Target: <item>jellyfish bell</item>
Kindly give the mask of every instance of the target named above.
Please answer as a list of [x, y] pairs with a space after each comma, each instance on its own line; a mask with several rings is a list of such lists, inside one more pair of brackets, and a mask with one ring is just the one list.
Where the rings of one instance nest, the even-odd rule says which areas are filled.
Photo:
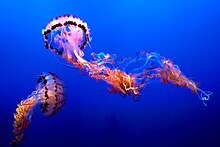
[[91, 40], [90, 34], [90, 30], [86, 22], [85, 22], [81, 19], [79, 17], [72, 15], [66, 14], [53, 18], [46, 26], [46, 28], [42, 30], [43, 38], [44, 36], [45, 47], [55, 53], [59, 55], [63, 58], [69, 62], [73, 64], [79, 62], [87, 62], [82, 58], [84, 55], [83, 50]]
[[40, 107], [44, 115], [49, 117], [54, 115], [55, 114], [65, 105], [66, 101], [65, 93], [64, 89], [64, 85], [62, 81], [59, 77], [54, 74], [50, 72], [44, 72], [39, 76], [37, 90], [38, 88], [39, 97], [38, 95], [38, 100], [40, 104]]

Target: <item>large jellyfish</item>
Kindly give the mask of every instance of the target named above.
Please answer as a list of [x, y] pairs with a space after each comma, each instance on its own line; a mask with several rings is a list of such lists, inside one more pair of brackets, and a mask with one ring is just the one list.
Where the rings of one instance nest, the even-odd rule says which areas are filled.
[[14, 115], [15, 120], [14, 123], [14, 128], [13, 132], [15, 137], [16, 138], [11, 141], [12, 146], [15, 146], [21, 143], [24, 138], [24, 133], [25, 129], [29, 127], [34, 112], [39, 108], [39, 106], [44, 115], [48, 117], [52, 116], [58, 112], [65, 104], [66, 100], [64, 89], [64, 86], [62, 81], [58, 76], [51, 72], [45, 72], [40, 75], [37, 82], [38, 84], [35, 91], [32, 92], [27, 98], [27, 99], [21, 101], [16, 110], [16, 112]]
[[90, 30], [86, 22], [76, 16], [67, 14], [56, 17], [51, 20], [42, 31], [43, 37], [44, 35], [45, 47], [48, 49], [55, 55], [62, 58], [80, 70], [87, 72], [90, 77], [99, 80], [104, 80], [113, 87], [108, 92], [121, 94], [125, 95], [131, 95], [135, 100], [139, 97], [141, 89], [153, 81], [153, 80], [158, 79], [163, 83], [170, 83], [176, 86], [181, 86], [189, 89], [193, 92], [198, 94], [199, 98], [203, 101], [208, 100], [212, 92], [201, 90], [196, 83], [185, 76], [182, 72], [177, 65], [174, 64], [171, 60], [161, 56], [158, 53], [142, 51], [137, 53], [137, 57], [132, 59], [133, 58], [125, 58], [118, 64], [115, 63], [116, 55], [106, 54], [102, 52], [97, 54], [96, 53], [92, 53], [93, 60], [89, 61], [83, 58], [84, 54], [83, 49], [88, 45], [91, 40], [90, 34]]

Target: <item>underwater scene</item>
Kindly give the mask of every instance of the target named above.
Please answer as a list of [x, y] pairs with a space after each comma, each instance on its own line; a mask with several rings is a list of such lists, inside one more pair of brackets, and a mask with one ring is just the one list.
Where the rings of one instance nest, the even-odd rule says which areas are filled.
[[76, 1], [72, 0], [60, 1], [47, 0], [29, 1], [2, 0], [0, 5], [1, 19], [1, 71], [0, 128], [0, 147], [20, 146], [25, 147], [61, 147], [163, 147], [220, 147], [220, 92], [220, 77], [220, 63], [218, 62], [220, 54], [220, 1], [212, 0], [193, 0], [189, 1], [179, 0], [134, 0], [90, 1], [86, 0]]

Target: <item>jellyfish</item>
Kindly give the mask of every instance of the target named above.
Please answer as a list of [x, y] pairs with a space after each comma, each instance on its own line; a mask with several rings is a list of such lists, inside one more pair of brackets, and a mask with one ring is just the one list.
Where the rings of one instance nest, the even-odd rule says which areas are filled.
[[38, 84], [36, 88], [27, 98], [27, 99], [21, 101], [16, 109], [16, 113], [14, 115], [14, 120], [15, 118], [14, 125], [13, 123], [14, 128], [13, 132], [15, 137], [16, 138], [11, 141], [12, 146], [16, 146], [22, 142], [25, 136], [23, 132], [24, 132], [26, 128], [30, 127], [31, 119], [35, 111], [40, 107], [41, 110], [45, 116], [50, 117], [56, 114], [65, 104], [66, 100], [63, 82], [62, 81], [58, 76], [51, 72], [43, 72], [45, 73], [41, 73], [39, 77], [37, 82]]
[[185, 76], [179, 68], [173, 61], [162, 56], [155, 52], [140, 51], [135, 58], [125, 58], [120, 62], [116, 64], [116, 55], [106, 54], [102, 52], [100, 53], [91, 53], [92, 60], [88, 61], [84, 58], [84, 54], [83, 49], [88, 45], [91, 40], [90, 29], [85, 21], [78, 17], [74, 15], [65, 14], [54, 18], [50, 21], [42, 31], [46, 48], [50, 50], [54, 55], [60, 57], [81, 71], [85, 71], [91, 78], [98, 80], [103, 80], [112, 86], [112, 87], [107, 90], [111, 93], [114, 93], [126, 96], [127, 95], [132, 96], [134, 100], [138, 100], [140, 94], [140, 90], [144, 88], [147, 85], [159, 79], [163, 83], [169, 83], [178, 86], [184, 87], [189, 89], [193, 92], [196, 93], [203, 102], [210, 99], [211, 92], [201, 90], [196, 83]]

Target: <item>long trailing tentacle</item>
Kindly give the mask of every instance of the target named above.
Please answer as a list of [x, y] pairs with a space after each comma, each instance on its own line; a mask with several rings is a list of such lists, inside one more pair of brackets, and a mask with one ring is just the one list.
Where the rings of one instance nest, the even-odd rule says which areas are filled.
[[15, 140], [14, 138], [11, 142], [12, 146], [15, 146], [21, 143], [24, 138], [24, 133], [22, 132], [26, 131], [24, 130], [30, 126], [31, 119], [33, 114], [36, 109], [36, 107], [38, 103], [35, 96], [32, 96], [25, 100], [23, 100], [21, 101], [16, 110], [16, 113], [14, 115], [15, 120], [13, 125], [14, 127], [13, 134], [14, 132]]

